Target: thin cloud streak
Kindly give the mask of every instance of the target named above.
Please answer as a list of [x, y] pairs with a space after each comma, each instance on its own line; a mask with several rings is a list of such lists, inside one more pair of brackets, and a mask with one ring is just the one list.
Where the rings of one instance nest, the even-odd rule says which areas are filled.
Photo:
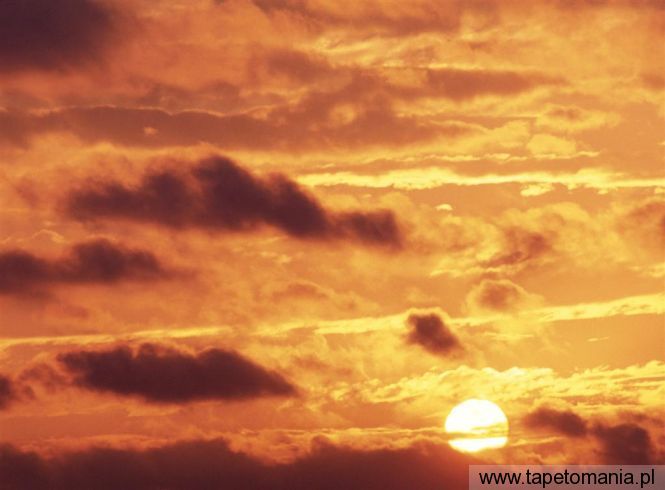
[[427, 168], [396, 170], [371, 175], [348, 172], [320, 173], [307, 174], [297, 178], [302, 184], [312, 186], [346, 186], [372, 188], [392, 188], [406, 190], [432, 189], [448, 185], [455, 186], [470, 186], [516, 184], [528, 185], [541, 184], [561, 184], [569, 189], [584, 188], [599, 190], [610, 190], [626, 188], [665, 188], [665, 178], [635, 178], [620, 172], [611, 172], [601, 169], [583, 169], [574, 173], [529, 172], [510, 174], [489, 174], [477, 176], [463, 175], [451, 170], [433, 167]]

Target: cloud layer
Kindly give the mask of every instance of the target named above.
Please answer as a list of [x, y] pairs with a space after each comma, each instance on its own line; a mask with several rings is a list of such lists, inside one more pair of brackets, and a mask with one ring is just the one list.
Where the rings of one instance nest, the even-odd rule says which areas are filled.
[[304, 456], [289, 463], [270, 465], [246, 454], [233, 451], [224, 440], [180, 442], [147, 450], [95, 448], [62, 454], [54, 458], [45, 458], [36, 453], [23, 451], [9, 445], [0, 446], [0, 470], [6, 490], [23, 490], [41, 488], [80, 490], [94, 488], [100, 490], [134, 489], [195, 490], [222, 488], [229, 490], [327, 490], [341, 488], [352, 490], [382, 490], [387, 488], [402, 489], [437, 490], [444, 488], [455, 490], [466, 488], [468, 459], [449, 450], [432, 446], [415, 447], [393, 450], [388, 449], [358, 450], [324, 443]]

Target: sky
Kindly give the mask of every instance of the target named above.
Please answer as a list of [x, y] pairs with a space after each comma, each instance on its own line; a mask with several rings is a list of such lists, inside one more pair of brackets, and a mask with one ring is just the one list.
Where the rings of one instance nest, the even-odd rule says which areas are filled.
[[[413, 0], [186, 0], [0, 0], [0, 475], [11, 489], [48, 488], [282, 489], [466, 488], [468, 464], [665, 464], [665, 41], [665, 4], [657, 0]], [[499, 406], [509, 421], [507, 445], [474, 453], [455, 451], [443, 426], [449, 411], [467, 399], [486, 399]]]

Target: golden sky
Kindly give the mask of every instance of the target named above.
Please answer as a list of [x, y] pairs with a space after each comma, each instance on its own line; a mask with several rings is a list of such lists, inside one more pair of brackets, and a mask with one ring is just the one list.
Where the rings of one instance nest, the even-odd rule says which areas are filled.
[[[665, 463], [665, 96], [665, 3], [661, 0], [348, 0], [23, 0], [0, 2], [0, 472], [12, 488], [127, 489], [267, 488], [283, 489], [465, 488], [468, 463]], [[450, 449], [443, 423], [453, 407], [468, 399], [490, 399], [506, 413], [510, 429], [505, 447], [467, 454]]]

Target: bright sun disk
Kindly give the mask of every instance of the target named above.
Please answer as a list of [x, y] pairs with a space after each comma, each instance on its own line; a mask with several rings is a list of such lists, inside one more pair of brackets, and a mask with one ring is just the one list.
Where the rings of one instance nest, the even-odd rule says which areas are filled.
[[501, 408], [491, 401], [478, 399], [471, 399], [463, 402], [453, 408], [445, 421], [445, 432], [452, 436], [448, 443], [455, 449], [464, 452], [475, 452], [483, 450], [502, 447], [507, 443], [508, 427], [508, 420]]

